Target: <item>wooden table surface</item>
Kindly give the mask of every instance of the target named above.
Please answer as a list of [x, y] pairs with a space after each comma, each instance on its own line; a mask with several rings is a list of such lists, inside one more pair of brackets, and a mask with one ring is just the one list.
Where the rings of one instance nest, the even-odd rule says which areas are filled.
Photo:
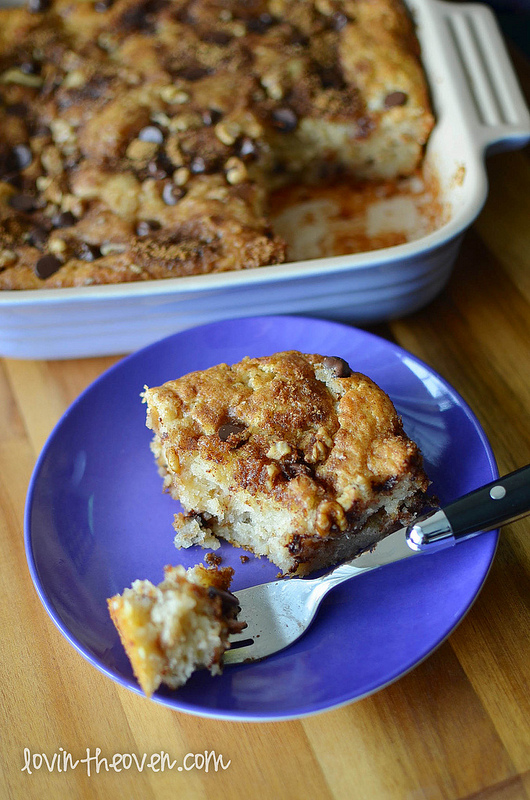
[[[388, 800], [519, 800], [530, 796], [530, 518], [505, 527], [491, 572], [474, 606], [449, 639], [423, 663], [394, 684], [362, 701], [306, 719], [273, 723], [235, 723], [188, 716], [155, 704], [115, 684], [85, 661], [58, 632], [39, 601], [27, 569], [23, 541], [23, 512], [28, 482], [39, 451], [60, 415], [88, 384], [116, 361], [118, 357], [56, 362], [2, 360], [0, 367], [0, 622], [2, 658], [0, 664], [0, 798], [51, 800], [58, 798], [213, 798]], [[429, 307], [408, 318], [372, 330], [399, 343], [444, 376], [473, 408], [491, 442], [501, 474], [530, 462], [530, 153], [528, 149], [489, 157], [490, 194], [486, 206], [466, 238], [449, 285]], [[213, 751], [222, 755], [227, 769], [164, 770], [140, 769], [87, 775], [87, 769], [25, 769], [25, 755], [61, 753], [60, 747], [77, 759], [99, 747], [102, 755], [170, 753], [176, 758]], [[516, 61], [523, 87], [530, 87], [527, 63]]]

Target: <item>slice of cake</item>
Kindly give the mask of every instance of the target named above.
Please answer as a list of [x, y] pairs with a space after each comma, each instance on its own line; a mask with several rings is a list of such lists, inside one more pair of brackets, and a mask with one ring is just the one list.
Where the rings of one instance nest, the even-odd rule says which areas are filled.
[[233, 573], [232, 568], [208, 568], [198, 565], [186, 571], [183, 566], [165, 567], [163, 580], [157, 587], [147, 580], [137, 580], [120, 595], [116, 595], [107, 601], [110, 614], [131, 663], [135, 676], [146, 695], [151, 696], [162, 683], [174, 689], [184, 684], [195, 670], [206, 666], [212, 674], [220, 674], [223, 654], [229, 647], [229, 634], [242, 630], [246, 624], [237, 622], [238, 605], [237, 598], [228, 591]]
[[164, 478], [164, 486], [186, 511], [175, 516], [176, 544], [180, 548], [196, 544], [216, 548], [219, 537], [271, 560], [285, 573], [303, 574], [352, 557], [413, 518], [426, 503], [427, 480], [418, 446], [407, 437], [391, 400], [370, 378], [352, 371], [343, 359], [288, 351], [261, 358], [246, 358], [232, 366], [222, 364], [145, 390], [143, 397], [148, 406], [147, 426], [155, 432], [152, 448]]

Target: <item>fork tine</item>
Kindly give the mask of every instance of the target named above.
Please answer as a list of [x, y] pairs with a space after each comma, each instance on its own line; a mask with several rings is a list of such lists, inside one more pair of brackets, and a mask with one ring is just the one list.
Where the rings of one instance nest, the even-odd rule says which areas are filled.
[[235, 649], [230, 649], [225, 652], [223, 658], [223, 664], [228, 666], [247, 662], [249, 663], [260, 659], [253, 656], [253, 640], [252, 644]]
[[[230, 636], [230, 642], [235, 646], [224, 653], [224, 662], [226, 665], [258, 660], [284, 649], [299, 638], [304, 632], [307, 626], [307, 613], [301, 614], [301, 609], [312, 590], [312, 581], [294, 578], [255, 586], [235, 593], [241, 608], [238, 618], [248, 624], [242, 632]], [[248, 639], [251, 643], [245, 644]]]

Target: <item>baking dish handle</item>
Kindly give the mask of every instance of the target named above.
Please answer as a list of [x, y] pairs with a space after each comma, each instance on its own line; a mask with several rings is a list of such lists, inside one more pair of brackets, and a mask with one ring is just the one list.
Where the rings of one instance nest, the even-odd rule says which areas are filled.
[[484, 5], [473, 3], [451, 3], [437, 0], [439, 32], [444, 31], [440, 39], [446, 50], [447, 63], [451, 70], [456, 92], [460, 94], [462, 102], [460, 110], [475, 142], [484, 149], [504, 150], [520, 148], [530, 141], [530, 114], [516, 76], [494, 13]]

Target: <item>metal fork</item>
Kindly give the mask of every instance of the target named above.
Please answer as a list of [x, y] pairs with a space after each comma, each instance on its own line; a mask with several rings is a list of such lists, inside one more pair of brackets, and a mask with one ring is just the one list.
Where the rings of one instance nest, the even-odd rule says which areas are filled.
[[282, 579], [235, 592], [241, 608], [238, 618], [248, 624], [241, 633], [230, 635], [231, 648], [224, 654], [224, 664], [233, 664], [260, 660], [286, 648], [303, 635], [313, 620], [324, 596], [333, 588], [344, 581], [405, 558], [435, 552], [530, 514], [530, 464], [462, 497], [450, 504], [416, 520], [413, 524], [389, 535], [372, 549], [361, 554], [351, 561], [339, 565], [321, 577], [308, 579], [300, 578]]

